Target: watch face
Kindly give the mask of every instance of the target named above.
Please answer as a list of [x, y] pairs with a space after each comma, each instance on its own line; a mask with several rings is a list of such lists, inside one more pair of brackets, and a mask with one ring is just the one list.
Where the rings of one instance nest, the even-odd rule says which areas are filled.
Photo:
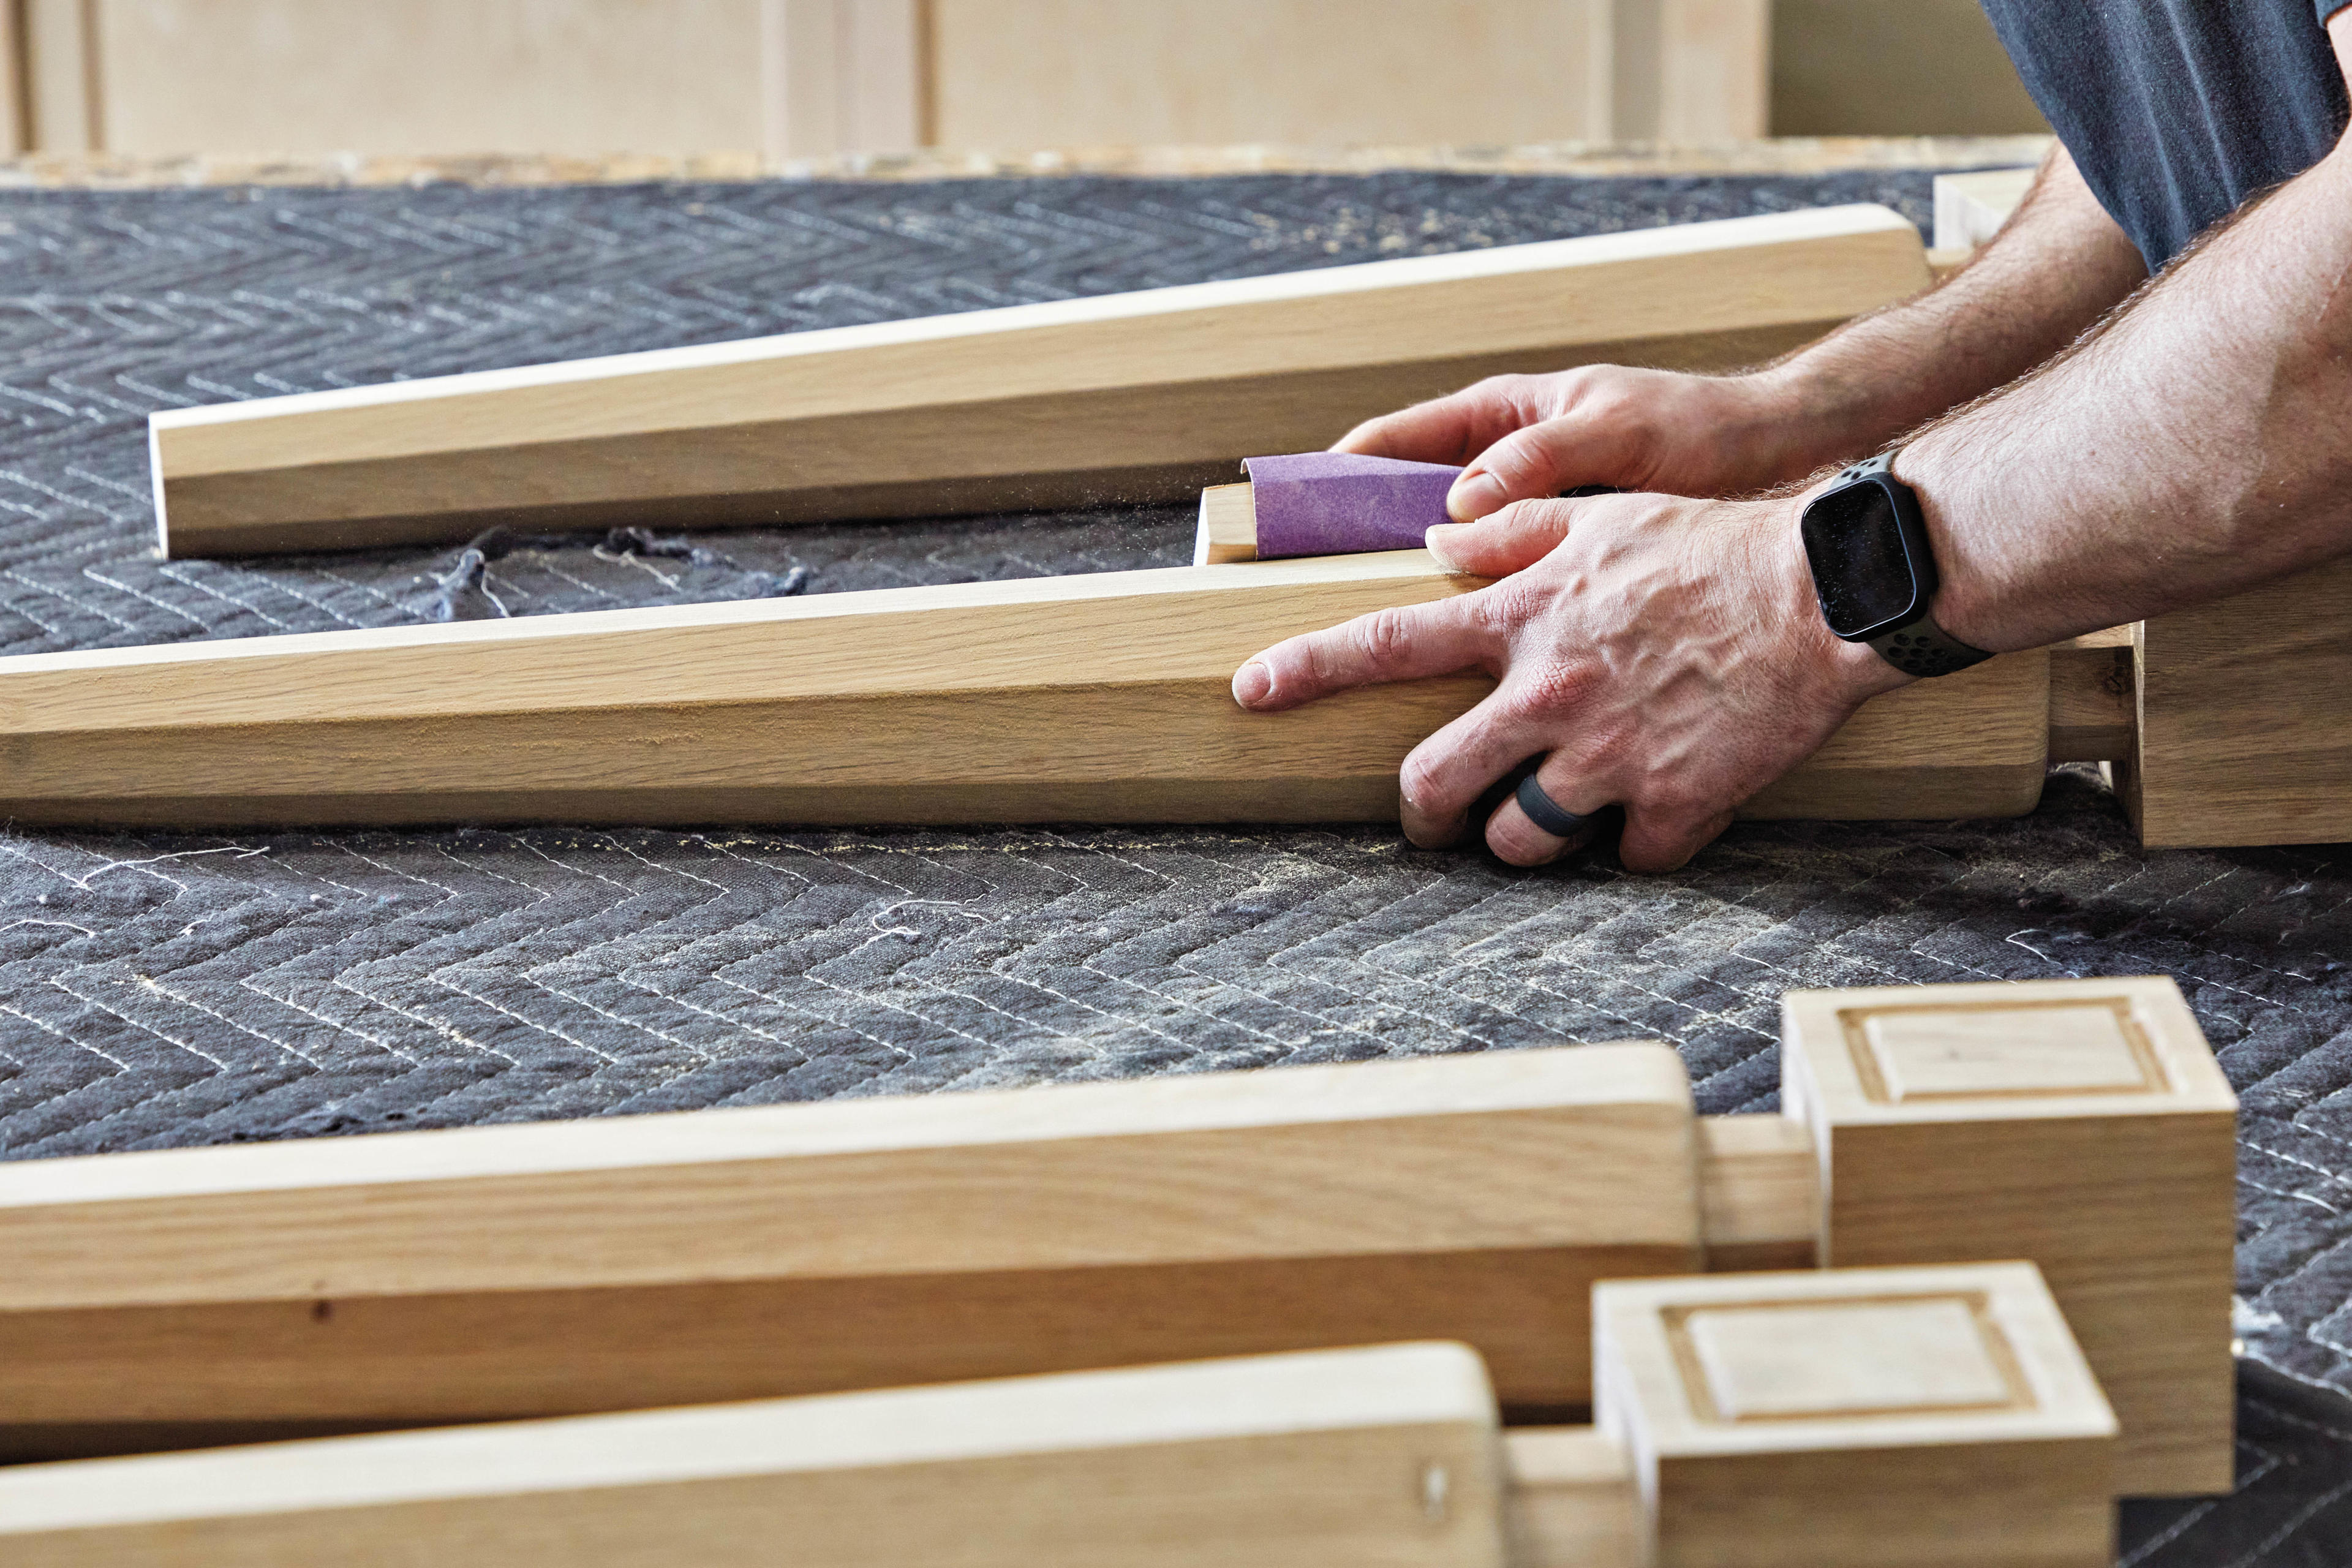
[[1801, 533], [1823, 613], [1832, 633], [1852, 640], [1912, 616], [1917, 606], [1918, 586], [1892, 498], [1876, 483], [1862, 483], [1823, 496], [1809, 506], [1801, 521]]

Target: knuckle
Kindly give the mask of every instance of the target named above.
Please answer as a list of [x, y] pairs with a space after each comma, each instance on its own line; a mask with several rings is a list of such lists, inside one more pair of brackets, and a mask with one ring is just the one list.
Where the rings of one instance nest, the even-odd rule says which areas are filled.
[[1384, 667], [1402, 658], [1410, 651], [1412, 637], [1408, 618], [1401, 609], [1391, 607], [1371, 612], [1354, 622], [1351, 629], [1356, 652], [1371, 667]]
[[1444, 774], [1434, 759], [1417, 752], [1407, 757], [1400, 768], [1400, 787], [1404, 799], [1420, 811], [1439, 811], [1446, 808]]

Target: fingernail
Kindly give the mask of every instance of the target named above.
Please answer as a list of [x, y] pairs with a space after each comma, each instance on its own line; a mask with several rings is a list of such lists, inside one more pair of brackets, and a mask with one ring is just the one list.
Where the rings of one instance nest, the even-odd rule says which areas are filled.
[[1447, 542], [1462, 532], [1465, 524], [1436, 524], [1425, 531], [1424, 546], [1441, 565], [1450, 570], [1461, 570], [1460, 563], [1446, 548]]
[[1481, 470], [1473, 469], [1459, 477], [1450, 489], [1446, 503], [1448, 513], [1461, 523], [1472, 521], [1499, 508], [1507, 499], [1505, 486], [1491, 475]]
[[1245, 707], [1255, 706], [1263, 701], [1271, 694], [1274, 683], [1270, 671], [1260, 662], [1253, 660], [1244, 664], [1235, 673], [1233, 682], [1233, 693], [1236, 701]]

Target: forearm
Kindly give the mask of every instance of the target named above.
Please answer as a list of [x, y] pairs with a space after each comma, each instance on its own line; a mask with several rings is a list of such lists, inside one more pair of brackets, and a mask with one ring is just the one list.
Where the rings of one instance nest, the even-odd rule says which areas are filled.
[[1905, 448], [1896, 471], [1919, 490], [1945, 580], [1936, 614], [1954, 634], [1985, 647], [2015, 648], [2218, 597], [2352, 551], [2352, 153], [2343, 146], [2176, 265], [2158, 284], [2080, 350], [1991, 401], [1950, 418]]
[[1790, 449], [1781, 462], [1792, 476], [1878, 449], [1904, 432], [2017, 378], [2074, 341], [2146, 278], [2139, 254], [2091, 194], [2064, 149], [2054, 149], [2012, 220], [1967, 266], [1936, 289], [1864, 318], [1757, 374], [1758, 379], [1779, 393], [1791, 413], [1783, 427]]

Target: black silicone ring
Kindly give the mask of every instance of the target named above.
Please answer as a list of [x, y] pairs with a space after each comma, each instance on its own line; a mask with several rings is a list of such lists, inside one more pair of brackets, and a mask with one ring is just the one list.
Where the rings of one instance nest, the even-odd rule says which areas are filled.
[[1565, 838], [1572, 836], [1591, 820], [1591, 816], [1570, 812], [1559, 806], [1540, 786], [1534, 773], [1530, 773], [1517, 786], [1515, 797], [1522, 811], [1538, 828], [1554, 837]]

